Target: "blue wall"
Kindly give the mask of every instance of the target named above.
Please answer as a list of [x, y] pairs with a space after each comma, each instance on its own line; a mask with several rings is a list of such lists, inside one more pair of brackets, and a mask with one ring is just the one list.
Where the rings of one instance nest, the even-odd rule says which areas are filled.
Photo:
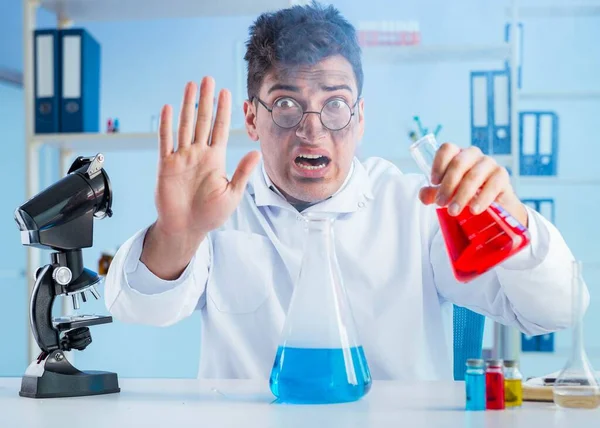
[[[177, 118], [184, 83], [209, 74], [215, 76], [218, 88], [226, 87], [234, 91], [234, 99], [238, 99], [235, 44], [245, 40], [253, 17], [189, 19], [123, 23], [82, 23], [102, 44], [102, 127], [108, 117], [118, 117], [123, 132], [150, 130], [152, 118], [166, 102], [172, 104]], [[365, 97], [367, 126], [360, 156], [407, 157], [407, 130], [413, 127], [412, 116], [419, 114], [428, 127], [441, 122], [444, 127], [439, 137], [465, 146], [469, 144], [469, 71], [503, 68], [502, 62], [475, 63], [365, 64]], [[192, 377], [196, 375], [199, 351], [199, 317], [195, 315], [174, 327], [160, 329], [116, 323], [93, 328], [94, 343], [85, 352], [77, 354], [77, 363], [83, 367], [118, 370], [122, 376], [163, 376]], [[600, 18], [582, 18], [525, 20], [524, 90], [599, 90], [600, 48], [594, 41], [600, 38]], [[479, 0], [400, 2], [371, 0], [368, 7], [355, 0], [340, 0], [334, 2], [352, 22], [393, 19], [420, 21], [423, 44], [434, 45], [494, 44], [503, 41], [504, 9], [510, 2], [483, 2]], [[153, 199], [157, 159], [155, 151], [107, 153], [106, 168], [113, 182], [115, 197], [113, 218], [97, 222], [94, 248], [85, 252], [87, 264], [93, 268], [102, 249], [116, 247], [139, 229], [153, 221], [155, 214]], [[600, 206], [599, 188], [531, 186], [518, 190], [522, 197], [555, 197], [557, 204], [557, 222], [577, 257], [597, 267], [585, 271], [593, 298], [588, 325], [600, 322], [597, 299], [600, 259], [594, 245], [600, 238], [590, 213]], [[600, 111], [600, 102], [530, 102], [521, 104], [521, 109], [554, 109], [560, 116], [560, 175], [564, 177], [599, 177], [596, 165], [600, 148], [593, 124]], [[21, 251], [10, 217], [17, 200], [0, 202], [0, 212], [5, 212], [0, 227], [12, 244], [0, 249], [0, 256]], [[21, 30], [11, 17], [20, 22], [19, 2], [14, 1], [6, 14], [1, 8], [0, 35], [20, 39]], [[0, 43], [0, 64], [19, 68], [22, 52], [18, 43]], [[528, 366], [529, 374], [557, 369], [563, 358], [559, 357], [540, 366], [537, 356]], [[600, 356], [600, 336], [589, 328], [587, 336], [593, 359]], [[16, 141], [22, 141], [22, 132], [17, 125], [23, 116], [17, 113], [11, 121], [0, 115], [0, 124], [7, 120], [17, 131]], [[106, 312], [102, 302], [83, 305], [83, 312]], [[557, 346], [562, 349], [569, 345], [569, 331], [557, 335]], [[230, 172], [243, 153], [232, 151], [227, 159]], [[21, 164], [6, 165], [6, 173], [22, 177]], [[22, 102], [14, 94], [8, 106], [22, 112]], [[16, 318], [25, 316], [17, 306], [5, 309]], [[53, 17], [40, 13], [44, 25], [50, 25]], [[242, 115], [240, 109], [234, 114], [233, 123], [241, 123]], [[6, 373], [20, 372], [14, 362]], [[55, 171], [41, 174], [52, 179]], [[6, 98], [0, 98], [0, 103], [6, 107]]]
[[[0, 237], [2, 244], [0, 251], [0, 311], [5, 322], [0, 332], [0, 343], [4, 344], [0, 364], [0, 375], [16, 375], [21, 373], [26, 361], [27, 351], [25, 339], [28, 327], [27, 292], [23, 274], [25, 266], [25, 250], [20, 244], [20, 235], [13, 218], [14, 209], [22, 202], [26, 190], [22, 181], [25, 153], [23, 145], [24, 131], [23, 126], [15, 126], [23, 121], [23, 104], [22, 89], [0, 83], [0, 129], [2, 129], [2, 156], [0, 156], [0, 170], [2, 198], [0, 204]], [[16, 173], [19, 179], [7, 181], [6, 177], [13, 177]]]

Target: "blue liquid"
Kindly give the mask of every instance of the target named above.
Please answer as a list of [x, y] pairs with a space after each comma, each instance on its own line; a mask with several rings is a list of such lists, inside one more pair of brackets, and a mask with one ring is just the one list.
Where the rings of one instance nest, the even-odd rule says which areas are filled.
[[465, 375], [466, 401], [466, 410], [477, 411], [486, 409], [486, 381], [484, 373], [478, 374], [472, 374], [468, 372]]
[[[301, 348], [285, 347], [279, 346], [270, 379], [270, 389], [280, 402], [295, 403], [335, 403], [356, 401], [368, 393], [371, 385], [371, 377], [362, 346], [348, 349]], [[348, 375], [346, 367], [355, 372]], [[348, 361], [346, 365], [344, 353]]]

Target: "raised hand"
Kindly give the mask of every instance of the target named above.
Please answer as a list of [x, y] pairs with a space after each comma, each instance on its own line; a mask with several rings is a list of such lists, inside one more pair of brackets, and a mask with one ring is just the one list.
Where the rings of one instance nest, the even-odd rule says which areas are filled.
[[156, 275], [164, 277], [173, 277], [184, 268], [207, 233], [223, 224], [239, 204], [250, 176], [261, 156], [258, 151], [249, 152], [240, 162], [231, 180], [226, 177], [226, 152], [231, 116], [231, 93], [226, 90], [220, 91], [216, 115], [213, 126], [214, 79], [207, 77], [202, 80], [195, 125], [194, 120], [196, 86], [193, 82], [186, 85], [180, 117], [176, 149], [173, 142], [172, 109], [168, 104], [162, 108], [159, 135], [159, 164], [155, 200], [158, 216], [157, 220], [146, 236], [142, 260]]
[[454, 144], [446, 143], [437, 151], [432, 168], [431, 178], [433, 186], [428, 186], [421, 189], [419, 196], [422, 202], [426, 204], [435, 203], [440, 206], [447, 206], [449, 215], [456, 216], [464, 209], [468, 209], [474, 214], [479, 214], [489, 207], [493, 201], [497, 202], [526, 227], [528, 218], [527, 211], [513, 190], [508, 173], [505, 168], [499, 166], [493, 158], [485, 155], [476, 146], [463, 149]]

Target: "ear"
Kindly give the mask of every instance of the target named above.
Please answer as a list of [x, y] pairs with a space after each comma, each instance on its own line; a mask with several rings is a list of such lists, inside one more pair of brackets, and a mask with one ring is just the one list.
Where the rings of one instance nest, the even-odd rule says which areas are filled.
[[363, 137], [364, 131], [364, 100], [365, 99], [361, 98], [358, 104], [358, 136], [360, 141]]
[[244, 111], [245, 119], [245, 125], [248, 135], [252, 141], [258, 141], [259, 138], [256, 125], [256, 109], [254, 104], [250, 100], [246, 100], [243, 107]]

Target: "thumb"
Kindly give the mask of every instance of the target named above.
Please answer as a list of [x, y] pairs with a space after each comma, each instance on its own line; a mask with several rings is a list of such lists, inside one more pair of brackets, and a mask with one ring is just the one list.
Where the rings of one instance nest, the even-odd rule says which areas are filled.
[[239, 163], [233, 176], [230, 183], [234, 191], [241, 194], [245, 189], [248, 181], [254, 169], [260, 160], [261, 156], [259, 151], [252, 151], [247, 154], [243, 157]]
[[438, 190], [437, 187], [424, 187], [420, 189], [419, 194], [419, 198], [423, 204], [428, 205], [434, 203], [437, 195]]

